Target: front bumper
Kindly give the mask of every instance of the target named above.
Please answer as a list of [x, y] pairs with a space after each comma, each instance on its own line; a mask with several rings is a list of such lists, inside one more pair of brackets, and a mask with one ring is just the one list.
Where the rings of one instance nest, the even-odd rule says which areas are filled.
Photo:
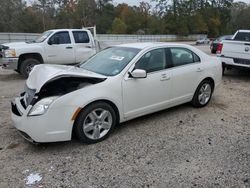
[[219, 56], [219, 57], [224, 65], [229, 66], [241, 67], [250, 68], [250, 60], [244, 59], [235, 58], [227, 57]]
[[0, 66], [1, 66], [6, 69], [8, 69], [17, 70], [18, 68], [18, 58], [6, 58], [2, 57], [4, 58], [0, 58]]
[[14, 125], [25, 139], [32, 142], [41, 143], [53, 142], [66, 141], [71, 140], [73, 124], [74, 123], [71, 119], [74, 112], [76, 108], [69, 106], [64, 106], [60, 108], [54, 108], [49, 109], [44, 115], [36, 116], [28, 116], [28, 113], [32, 107], [30, 104], [26, 109], [23, 101], [23, 97], [19, 97], [12, 102], [11, 117], [14, 123]]

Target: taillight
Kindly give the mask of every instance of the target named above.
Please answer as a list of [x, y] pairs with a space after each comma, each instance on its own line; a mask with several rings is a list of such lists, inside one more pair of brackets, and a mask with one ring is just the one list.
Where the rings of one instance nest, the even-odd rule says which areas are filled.
[[223, 46], [222, 42], [221, 44], [220, 42], [217, 47], [217, 51], [216, 52], [217, 54], [221, 54]]

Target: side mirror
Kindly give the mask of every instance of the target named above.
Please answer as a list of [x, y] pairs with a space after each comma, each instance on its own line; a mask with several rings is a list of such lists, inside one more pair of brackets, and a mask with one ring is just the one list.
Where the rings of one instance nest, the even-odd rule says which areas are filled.
[[49, 46], [50, 45], [52, 45], [52, 42], [50, 38], [48, 41]]
[[133, 70], [133, 71], [129, 73], [130, 77], [135, 78], [146, 78], [147, 76], [147, 74], [145, 70], [140, 69], [137, 69]]

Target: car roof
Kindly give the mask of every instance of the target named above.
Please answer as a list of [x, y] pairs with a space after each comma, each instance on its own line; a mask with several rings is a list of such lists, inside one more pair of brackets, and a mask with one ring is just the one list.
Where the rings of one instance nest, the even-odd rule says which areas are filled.
[[250, 30], [238, 30], [238, 32], [245, 32], [250, 33]]
[[51, 29], [50, 31], [56, 32], [57, 31], [87, 31], [87, 29]]
[[140, 42], [136, 43], [129, 43], [125, 44], [115, 45], [117, 47], [126, 47], [130, 48], [145, 49], [156, 47], [186, 47], [190, 46], [190, 45], [178, 43], [164, 42]]

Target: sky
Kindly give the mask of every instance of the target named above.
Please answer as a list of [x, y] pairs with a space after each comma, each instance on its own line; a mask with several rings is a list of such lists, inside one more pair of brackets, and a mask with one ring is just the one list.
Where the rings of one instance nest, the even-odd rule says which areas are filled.
[[[149, 3], [153, 5], [156, 4], [151, 2], [153, 1], [149, 0], [125, 0], [127, 1], [119, 0], [113, 0], [114, 4], [125, 3], [129, 4], [130, 5], [139, 5], [139, 2], [144, 1]], [[250, 3], [250, 0], [235, 0], [235, 2], [238, 1], [242, 1], [248, 3]]]

